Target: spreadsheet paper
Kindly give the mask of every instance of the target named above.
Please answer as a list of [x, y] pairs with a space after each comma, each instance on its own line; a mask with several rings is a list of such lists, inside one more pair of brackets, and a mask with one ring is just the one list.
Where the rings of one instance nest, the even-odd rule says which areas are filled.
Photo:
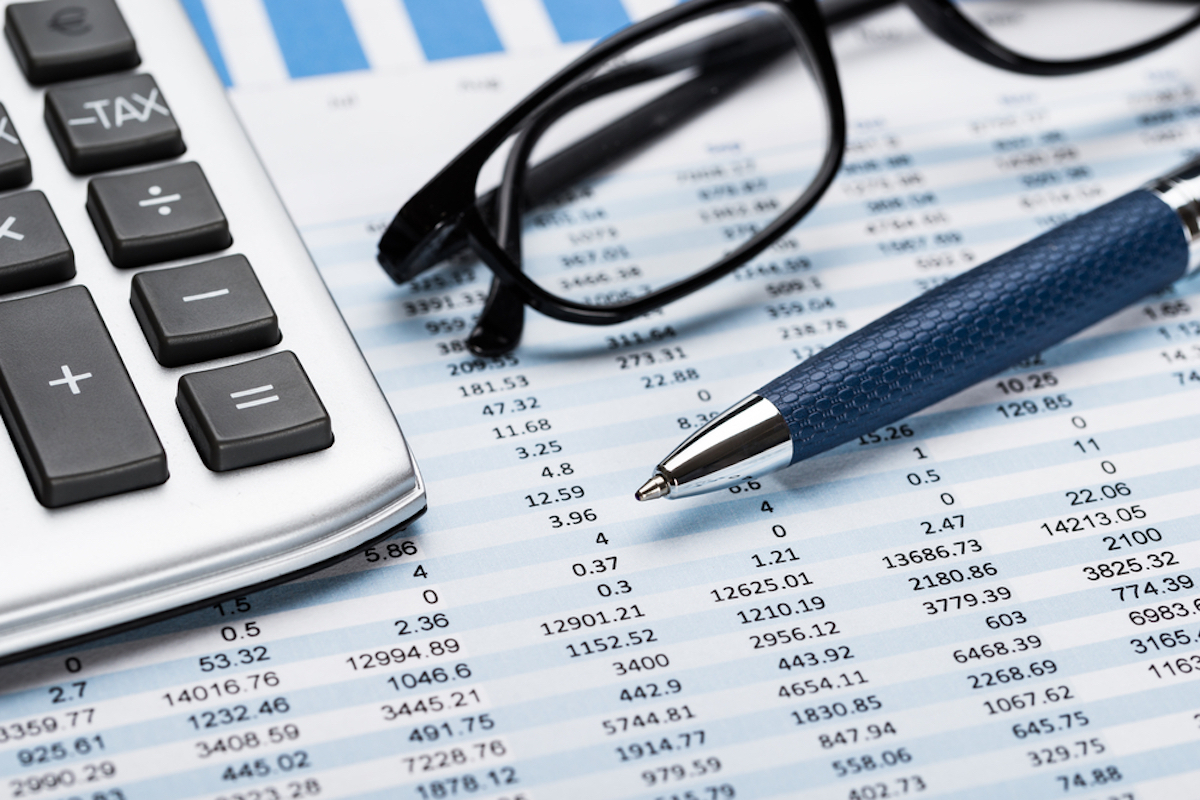
[[[304, 2], [328, 12], [326, 51], [308, 51], [284, 1], [190, 0], [187, 5], [247, 128], [404, 429], [427, 481], [430, 511], [403, 534], [313, 576], [0, 669], [0, 777], [6, 797], [96, 800], [335, 798], [635, 798], [649, 800], [956, 798], [1140, 800], [1200, 797], [1200, 297], [1189, 279], [946, 401], [802, 464], [702, 497], [637, 504], [632, 492], [690, 431], [782, 371], [929, 288], [1194, 156], [1200, 143], [1200, 52], [1195, 35], [1151, 56], [1095, 74], [1054, 79], [1013, 76], [969, 60], [931, 36], [902, 8], [840, 31], [833, 38], [852, 130], [842, 171], [810, 217], [752, 264], [659, 313], [609, 328], [569, 325], [529, 312], [523, 342], [510, 357], [475, 359], [463, 346], [491, 280], [487, 268], [463, 259], [396, 286], [374, 262], [375, 242], [399, 205], [489, 122], [602, 33], [666, 4], [601, 2], [587, 19], [550, 0], [457, 2], [470, 35], [456, 38], [430, 21], [432, 2]], [[755, 216], [755, 202], [781, 196], [788, 155], [775, 145], [695, 135], [666, 162], [639, 161], [560, 204], [527, 232], [530, 257], [596, 260], [595, 277], [653, 257], [668, 217], [675, 248]], [[751, 90], [739, 104], [777, 102]], [[719, 132], [721, 108], [705, 123]]]

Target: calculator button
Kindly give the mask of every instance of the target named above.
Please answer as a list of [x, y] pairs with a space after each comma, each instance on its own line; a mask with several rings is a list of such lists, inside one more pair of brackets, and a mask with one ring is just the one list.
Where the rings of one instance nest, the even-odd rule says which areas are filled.
[[172, 113], [153, 78], [148, 73], [124, 77], [95, 79], [67, 84], [48, 89], [45, 99], [45, 121], [67, 167], [73, 174], [84, 174], [165, 159], [180, 155], [186, 150], [180, 130]]
[[139, 273], [132, 281], [131, 304], [156, 359], [165, 367], [181, 366], [264, 348], [277, 344], [281, 338], [276, 315], [246, 258], [240, 254], [193, 265]]
[[89, 183], [86, 207], [112, 263], [122, 269], [217, 251], [233, 244], [227, 221], [199, 165], [189, 162], [140, 172], [92, 179]]
[[133, 68], [140, 64], [137, 47], [121, 13], [113, 0], [45, 0], [41, 2], [14, 3], [7, 6], [5, 18], [5, 33], [21, 68], [31, 83], [40, 84], [73, 79]]
[[0, 103], [0, 191], [27, 186], [32, 180], [31, 163], [5, 107]]
[[164, 483], [168, 477], [165, 453], [87, 288], [75, 286], [0, 304], [0, 409], [39, 502], [50, 508]]
[[212, 471], [225, 471], [260, 464], [327, 448], [333, 441], [330, 418], [295, 355], [285, 351], [247, 362], [183, 376], [178, 385], [177, 406], [205, 465]]
[[0, 294], [68, 280], [76, 275], [73, 251], [62, 230], [45, 196], [41, 191], [32, 190], [0, 198]]

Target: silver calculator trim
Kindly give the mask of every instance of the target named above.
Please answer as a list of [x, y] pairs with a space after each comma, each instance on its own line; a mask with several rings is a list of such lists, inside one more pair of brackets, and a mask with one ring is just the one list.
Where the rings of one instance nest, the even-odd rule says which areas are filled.
[[[280, 319], [283, 341], [267, 350], [181, 368], [161, 368], [154, 359], [129, 305], [130, 280], [139, 270], [118, 270], [110, 264], [84, 207], [88, 179], [68, 173], [42, 121], [43, 90], [27, 84], [6, 44], [0, 46], [0, 95], [33, 162], [32, 188], [45, 192], [75, 252], [77, 278], [67, 283], [3, 296], [1, 301], [71, 285], [84, 284], [92, 293], [166, 451], [171, 477], [161, 486], [56, 509], [38, 505], [7, 433], [0, 436], [0, 659], [221, 596], [318, 565], [400, 527], [425, 509], [425, 484], [393, 414], [238, 121], [180, 4], [174, 0], [120, 0], [119, 4], [138, 43], [144, 72], [152, 73], [181, 128], [188, 150], [179, 160], [200, 163], [230, 223], [234, 246], [215, 254], [149, 267], [155, 269], [236, 253], [246, 254]], [[203, 465], [174, 405], [179, 376], [283, 350], [297, 354], [333, 421], [334, 445], [327, 450], [226, 473], [212, 473]]]

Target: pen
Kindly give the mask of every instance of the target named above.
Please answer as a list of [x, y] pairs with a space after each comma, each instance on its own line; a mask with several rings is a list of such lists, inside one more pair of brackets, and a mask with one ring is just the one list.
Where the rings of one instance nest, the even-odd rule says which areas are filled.
[[1200, 157], [1179, 168], [1038, 237], [935, 288], [850, 335], [763, 386], [706, 424], [667, 456], [635, 495], [638, 500], [684, 497], [716, 490], [794, 464], [907, 416], [995, 374], [1195, 271], [1200, 264]]

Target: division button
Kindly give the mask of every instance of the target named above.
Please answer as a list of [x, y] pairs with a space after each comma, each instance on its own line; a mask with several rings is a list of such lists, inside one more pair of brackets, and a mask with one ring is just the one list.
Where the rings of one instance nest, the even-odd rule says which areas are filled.
[[0, 304], [0, 413], [17, 448], [38, 501], [51, 508], [164, 483], [168, 477], [165, 453], [87, 288], [75, 286]]
[[135, 42], [114, 0], [44, 0], [40, 2], [13, 3], [7, 6], [5, 17], [5, 34], [21, 68], [30, 82], [38, 85], [133, 68], [141, 63]]
[[192, 265], [139, 273], [132, 280], [131, 305], [158, 363], [169, 367], [186, 365], [273, 346], [280, 341], [278, 320], [247, 259], [240, 254]]
[[228, 247], [232, 242], [227, 221], [199, 165], [187, 162], [134, 173], [96, 178], [89, 181], [86, 207], [112, 263], [121, 268], [142, 266], [153, 263], [209, 253]]
[[32, 182], [32, 171], [29, 157], [4, 106], [0, 103], [0, 191], [23, 187]]
[[285, 351], [247, 362], [183, 376], [179, 381], [176, 404], [205, 465], [211, 470], [221, 472], [264, 463], [328, 448], [333, 441], [330, 419], [295, 354]]
[[68, 280], [76, 275], [73, 252], [43, 192], [33, 190], [0, 198], [0, 294]]
[[154, 79], [148, 74], [95, 79], [67, 84], [49, 89], [46, 94], [44, 118], [67, 168], [75, 174], [84, 174], [179, 156], [186, 150], [180, 130]]

